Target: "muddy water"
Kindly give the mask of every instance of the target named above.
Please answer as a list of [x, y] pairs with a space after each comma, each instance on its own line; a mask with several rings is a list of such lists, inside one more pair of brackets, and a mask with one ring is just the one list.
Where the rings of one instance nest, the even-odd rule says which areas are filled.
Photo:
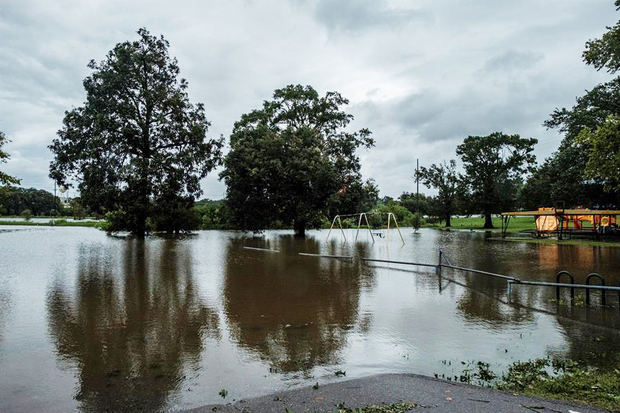
[[[598, 294], [593, 294], [591, 307], [557, 304], [554, 289], [516, 286], [508, 297], [505, 281], [443, 269], [441, 279], [430, 269], [375, 263], [365, 265], [360, 256], [437, 263], [437, 247], [442, 247], [451, 263], [525, 278], [552, 281], [557, 270], [568, 269], [580, 283], [593, 270], [604, 275], [608, 284], [620, 283], [620, 248], [519, 244], [487, 239], [483, 233], [404, 230], [405, 246], [393, 232], [388, 242], [380, 238], [373, 244], [365, 233], [353, 244], [354, 232], [347, 232], [348, 242], [343, 244], [340, 233], [325, 243], [326, 231], [311, 232], [305, 240], [294, 239], [289, 233], [274, 231], [253, 239], [234, 232], [209, 231], [177, 240], [153, 238], [142, 241], [110, 237], [93, 228], [11, 228], [0, 233], [0, 410], [176, 410], [204, 404], [251, 397], [297, 386], [343, 380], [334, 373], [340, 369], [350, 378], [388, 372], [412, 372], [424, 374], [456, 374], [461, 361], [487, 361], [497, 372], [514, 361], [551, 355], [575, 358], [604, 367], [620, 355], [620, 314], [617, 293], [607, 295], [609, 309], [600, 307]], [[299, 252], [354, 255], [353, 262], [298, 256]], [[280, 252], [248, 250], [244, 246], [274, 249]], [[222, 388], [229, 391], [224, 401], [218, 394]]]

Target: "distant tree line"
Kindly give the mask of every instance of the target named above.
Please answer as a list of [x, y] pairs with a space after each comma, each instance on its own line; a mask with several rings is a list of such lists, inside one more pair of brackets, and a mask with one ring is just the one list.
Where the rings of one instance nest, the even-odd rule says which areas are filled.
[[55, 216], [72, 217], [76, 219], [82, 219], [88, 215], [100, 218], [97, 214], [84, 208], [82, 200], [78, 197], [73, 198], [68, 202], [61, 202], [60, 198], [55, 196], [48, 191], [34, 188], [25, 188], [13, 186], [0, 187], [0, 216], [4, 215], [15, 216], [21, 215], [28, 218], [32, 216]]
[[48, 215], [52, 216], [61, 214], [63, 210], [62, 204], [56, 196], [47, 191], [33, 188], [24, 188], [9, 186], [0, 191], [0, 215], [19, 215], [28, 210], [33, 215]]

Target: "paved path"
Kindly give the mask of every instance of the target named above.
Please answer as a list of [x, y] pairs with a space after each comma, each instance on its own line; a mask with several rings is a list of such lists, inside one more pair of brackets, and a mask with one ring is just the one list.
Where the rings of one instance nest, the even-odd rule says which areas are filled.
[[456, 383], [413, 374], [388, 374], [323, 385], [316, 389], [310, 387], [287, 391], [248, 400], [244, 400], [228, 405], [210, 405], [187, 411], [192, 413], [231, 412], [284, 412], [287, 407], [296, 413], [307, 412], [334, 412], [340, 403], [349, 408], [363, 407], [373, 404], [388, 404], [401, 401], [413, 402], [419, 406], [412, 412], [458, 412], [462, 413], [479, 412], [511, 412], [568, 413], [573, 412], [590, 413], [603, 411], [566, 402], [523, 396], [475, 386]]

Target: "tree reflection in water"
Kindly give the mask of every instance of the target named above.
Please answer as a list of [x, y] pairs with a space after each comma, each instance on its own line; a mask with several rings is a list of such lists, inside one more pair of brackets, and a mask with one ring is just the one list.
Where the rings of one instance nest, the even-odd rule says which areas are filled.
[[95, 246], [81, 250], [75, 292], [68, 291], [60, 281], [53, 285], [47, 299], [49, 330], [60, 358], [76, 364], [79, 374], [79, 386], [75, 396], [84, 410], [145, 410], [149, 411], [163, 408], [185, 377], [184, 369], [198, 363], [203, 346], [202, 335], [207, 334], [219, 335], [217, 313], [205, 304], [199, 296], [193, 281], [190, 248], [186, 242], [172, 240], [128, 240], [123, 244], [124, 256], [122, 269], [114, 264], [114, 252]]
[[[249, 349], [279, 371], [308, 373], [314, 366], [334, 364], [338, 362], [339, 351], [345, 346], [347, 337], [358, 321], [360, 287], [370, 282], [373, 273], [367, 268], [360, 269], [359, 263], [351, 263], [314, 257], [299, 257], [298, 252], [320, 253], [320, 242], [310, 238], [302, 240], [283, 235], [279, 240], [279, 254], [242, 250], [244, 240], [231, 240], [227, 249], [224, 292], [225, 300], [225, 311], [233, 338], [242, 346]], [[367, 256], [364, 244], [356, 244], [356, 254]]]

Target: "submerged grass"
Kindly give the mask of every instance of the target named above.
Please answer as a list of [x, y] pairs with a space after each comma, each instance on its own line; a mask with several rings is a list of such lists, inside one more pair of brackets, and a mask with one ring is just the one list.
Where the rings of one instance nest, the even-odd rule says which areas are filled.
[[102, 222], [94, 221], [69, 221], [62, 219], [57, 219], [52, 222], [16, 221], [4, 220], [0, 220], [0, 226], [60, 226], [83, 227], [92, 227], [99, 228]]
[[567, 400], [608, 410], [620, 412], [620, 366], [606, 370], [586, 366], [578, 362], [546, 358], [513, 363], [503, 375], [497, 376], [489, 370], [489, 365], [482, 362], [467, 364], [473, 368], [465, 368], [458, 381], [496, 388], [500, 390], [547, 398]]
[[587, 239], [579, 239], [559, 240], [551, 238], [526, 238], [509, 237], [502, 239], [498, 238], [493, 240], [512, 242], [530, 243], [534, 244], [553, 245], [562, 245], [585, 246], [599, 246], [616, 247], [620, 247], [620, 242], [614, 241], [595, 240]]
[[599, 369], [583, 366], [575, 362], [544, 359], [538, 359], [533, 361], [519, 362], [512, 365], [495, 387], [501, 390], [522, 392], [526, 394], [558, 399], [565, 399], [614, 411], [620, 411], [620, 370], [616, 368], [610, 371], [603, 371]]

